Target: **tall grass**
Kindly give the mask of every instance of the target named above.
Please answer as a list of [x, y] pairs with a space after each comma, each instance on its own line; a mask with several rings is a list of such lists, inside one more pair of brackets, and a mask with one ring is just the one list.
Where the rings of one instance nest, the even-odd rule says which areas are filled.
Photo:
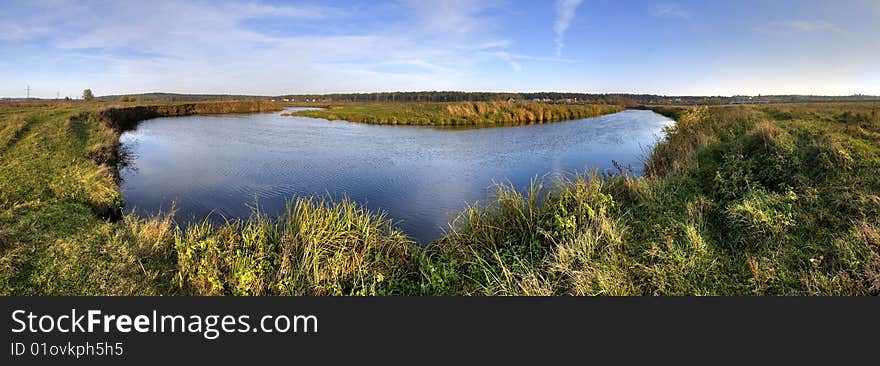
[[456, 126], [479, 126], [525, 124], [537, 124], [593, 117], [622, 111], [623, 107], [611, 105], [560, 105], [525, 102], [459, 102], [457, 103], [399, 103], [351, 104], [332, 106], [324, 110], [298, 111], [292, 115], [375, 124], [402, 125]]
[[8, 146], [15, 143], [24, 133], [28, 124], [26, 119], [20, 115], [13, 115], [6, 119], [6, 120], [0, 127], [0, 155], [4, 152]]
[[314, 198], [301, 198], [288, 203], [285, 213], [274, 221], [256, 210], [249, 220], [235, 220], [218, 227], [207, 221], [176, 230], [174, 236], [181, 287], [189, 293], [204, 295], [366, 295], [393, 294], [394, 284], [412, 275], [415, 244], [401, 232], [395, 229], [385, 216], [373, 214], [347, 199], [334, 203]]
[[588, 175], [558, 183], [551, 189], [533, 189], [520, 193], [503, 186], [489, 202], [462, 212], [449, 234], [431, 247], [435, 263], [455, 264], [450, 281], [458, 278], [457, 293], [499, 295], [601, 294], [622, 295], [709, 295], [878, 294], [877, 269], [880, 262], [876, 225], [880, 212], [878, 176], [880, 169], [880, 144], [864, 139], [875, 127], [862, 124], [858, 129], [848, 126], [852, 115], [867, 115], [864, 104], [844, 107], [832, 106], [827, 108], [779, 106], [793, 111], [781, 116], [756, 107], [726, 107], [678, 109], [679, 122], [650, 156], [646, 177]]

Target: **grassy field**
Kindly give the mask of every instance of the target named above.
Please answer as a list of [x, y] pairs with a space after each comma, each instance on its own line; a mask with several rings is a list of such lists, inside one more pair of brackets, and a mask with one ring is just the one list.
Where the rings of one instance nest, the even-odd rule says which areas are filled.
[[0, 106], [0, 293], [10, 295], [472, 295], [880, 295], [880, 104], [865, 103], [655, 108], [657, 112], [677, 118], [678, 123], [647, 159], [645, 176], [583, 174], [561, 181], [537, 182], [525, 193], [501, 185], [494, 196], [460, 213], [444, 237], [425, 248], [418, 247], [381, 214], [368, 212], [354, 203], [301, 198], [291, 201], [285, 214], [275, 220], [260, 214], [218, 226], [208, 222], [181, 228], [170, 214], [144, 219], [128, 215], [116, 221], [107, 219], [122, 203], [111, 166], [119, 132], [131, 121], [153, 113], [192, 113], [252, 110], [254, 106], [179, 107], [133, 111], [100, 112], [107, 105], [59, 104], [37, 106], [9, 105]]
[[73, 294], [164, 294], [178, 291], [171, 281], [175, 271], [161, 267], [175, 254], [162, 245], [161, 238], [145, 239], [144, 235], [169, 229], [168, 222], [157, 220], [139, 221], [129, 217], [115, 223], [108, 219], [117, 217], [123, 204], [117, 185], [115, 170], [119, 134], [135, 120], [157, 116], [207, 113], [249, 112], [278, 109], [273, 105], [263, 105], [249, 102], [229, 103], [171, 104], [146, 107], [132, 103], [29, 102], [0, 104], [0, 295]]
[[455, 103], [395, 103], [345, 104], [331, 106], [324, 110], [299, 111], [293, 114], [301, 116], [375, 124], [396, 125], [459, 126], [479, 126], [529, 124], [536, 124], [594, 117], [621, 111], [623, 107], [612, 105], [560, 105], [526, 102], [459, 102]]

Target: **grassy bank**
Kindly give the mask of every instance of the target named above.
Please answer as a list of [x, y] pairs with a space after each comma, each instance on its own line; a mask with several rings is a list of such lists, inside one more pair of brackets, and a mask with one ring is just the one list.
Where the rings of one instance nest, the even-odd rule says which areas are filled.
[[393, 125], [461, 126], [483, 126], [545, 123], [594, 117], [621, 111], [623, 107], [611, 105], [561, 105], [525, 102], [459, 102], [457, 103], [394, 103], [348, 104], [332, 106], [324, 110], [301, 111], [293, 114], [295, 115], [334, 120], [344, 120], [363, 123]]
[[139, 119], [170, 115], [205, 113], [247, 112], [276, 109], [274, 105], [249, 102], [145, 105], [134, 103], [29, 102], [13, 104], [0, 103], [0, 294], [154, 294], [173, 293], [176, 288], [170, 281], [174, 274], [161, 267], [151, 267], [153, 263], [163, 262], [170, 249], [146, 239], [150, 233], [169, 228], [159, 221], [138, 221], [131, 218], [115, 223], [108, 219], [117, 217], [123, 204], [117, 185], [115, 169], [119, 133]]
[[648, 176], [640, 178], [583, 176], [559, 183], [548, 191], [515, 192], [503, 187], [489, 204], [466, 211], [459, 219], [459, 226], [434, 246], [436, 263], [448, 264], [452, 293], [490, 294], [724, 295], [851, 295], [880, 294], [880, 123], [875, 104], [825, 104], [754, 107], [722, 107], [660, 110], [665, 114], [678, 116], [678, 125], [669, 130], [668, 138], [655, 149], [646, 165]]
[[98, 152], [115, 143], [120, 126], [102, 122], [102, 107], [82, 104], [0, 107], [0, 294], [8, 294], [387, 295], [850, 295], [880, 294], [880, 104], [810, 104], [656, 109], [679, 121], [648, 158], [645, 177], [582, 175], [559, 181], [538, 182], [526, 193], [499, 186], [495, 196], [462, 212], [450, 225], [449, 233], [426, 248], [419, 248], [382, 215], [369, 212], [353, 203], [301, 198], [291, 201], [285, 214], [275, 220], [256, 213], [249, 220], [179, 227], [170, 214], [143, 220], [129, 215], [116, 222], [101, 218], [104, 210], [121, 204], [111, 169]]

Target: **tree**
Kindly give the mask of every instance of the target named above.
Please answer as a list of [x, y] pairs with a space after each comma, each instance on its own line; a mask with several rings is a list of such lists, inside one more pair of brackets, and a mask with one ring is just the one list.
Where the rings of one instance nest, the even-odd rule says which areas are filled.
[[82, 96], [84, 101], [92, 101], [94, 98], [94, 96], [91, 90], [92, 89], [85, 89]]

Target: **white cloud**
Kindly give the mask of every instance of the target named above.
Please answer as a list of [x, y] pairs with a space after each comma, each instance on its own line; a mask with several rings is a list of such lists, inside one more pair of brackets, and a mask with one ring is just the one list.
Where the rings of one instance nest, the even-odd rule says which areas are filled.
[[232, 3], [225, 5], [226, 11], [233, 13], [232, 16], [241, 17], [284, 17], [311, 18], [315, 19], [328, 17], [335, 14], [337, 15], [345, 10], [314, 5], [284, 6], [279, 6], [265, 5], [256, 3], [240, 4]]
[[564, 45], [564, 36], [576, 14], [576, 10], [583, 0], [557, 0], [555, 4], [556, 18], [553, 29], [556, 35], [555, 41], [556, 47], [556, 55], [561, 56]]
[[520, 61], [529, 61], [547, 63], [559, 63], [570, 64], [580, 62], [577, 60], [558, 57], [537, 57], [504, 51], [496, 51], [492, 55], [507, 63], [513, 71], [518, 72], [522, 71], [522, 66]]
[[781, 31], [788, 32], [841, 32], [843, 31], [831, 22], [822, 20], [785, 20], [771, 22], [757, 29], [768, 32], [777, 32]]
[[510, 53], [503, 51], [498, 51], [494, 53], [496, 57], [508, 63], [508, 64], [514, 72], [522, 72], [522, 67], [520, 63], [518, 63]]
[[[160, 1], [93, 4], [88, 2], [64, 3], [27, 3], [26, 19], [4, 21], [5, 16], [0, 13], [0, 37], [26, 39], [37, 29], [35, 25], [48, 24], [53, 27], [42, 31], [46, 38], [41, 52], [61, 65], [94, 64], [93, 70], [75, 71], [85, 80], [73, 81], [65, 93], [73, 93], [89, 86], [99, 94], [131, 93], [151, 91], [274, 94], [305, 92], [448, 89], [462, 89], [477, 63], [497, 63], [499, 58], [484, 55], [509, 49], [513, 43], [499, 36], [492, 16], [504, 11], [501, 2], [472, 0], [439, 0], [435, 2], [401, 1], [394, 10], [404, 12], [392, 20], [369, 29], [313, 33], [311, 29], [328, 30], [323, 22], [347, 22], [357, 11], [319, 6], [272, 6], [257, 2], [184, 2]], [[264, 31], [253, 26], [265, 24], [264, 19], [284, 22], [283, 32]], [[521, 70], [521, 64], [512, 58], [503, 61], [515, 71]], [[300, 26], [295, 33], [287, 30]]]
[[679, 4], [675, 3], [668, 3], [662, 2], [656, 4], [653, 10], [652, 14], [657, 17], [688, 19], [690, 18], [690, 13], [684, 10]]
[[46, 27], [24, 27], [20, 25], [12, 24], [4, 21], [0, 26], [0, 40], [7, 41], [20, 41], [28, 39], [48, 33], [49, 29]]
[[437, 0], [433, 1], [411, 0], [401, 0], [402, 4], [414, 17], [420, 27], [416, 32], [441, 33], [449, 35], [478, 35], [492, 31], [493, 23], [490, 14], [501, 9], [501, 3], [497, 1], [461, 0]]

